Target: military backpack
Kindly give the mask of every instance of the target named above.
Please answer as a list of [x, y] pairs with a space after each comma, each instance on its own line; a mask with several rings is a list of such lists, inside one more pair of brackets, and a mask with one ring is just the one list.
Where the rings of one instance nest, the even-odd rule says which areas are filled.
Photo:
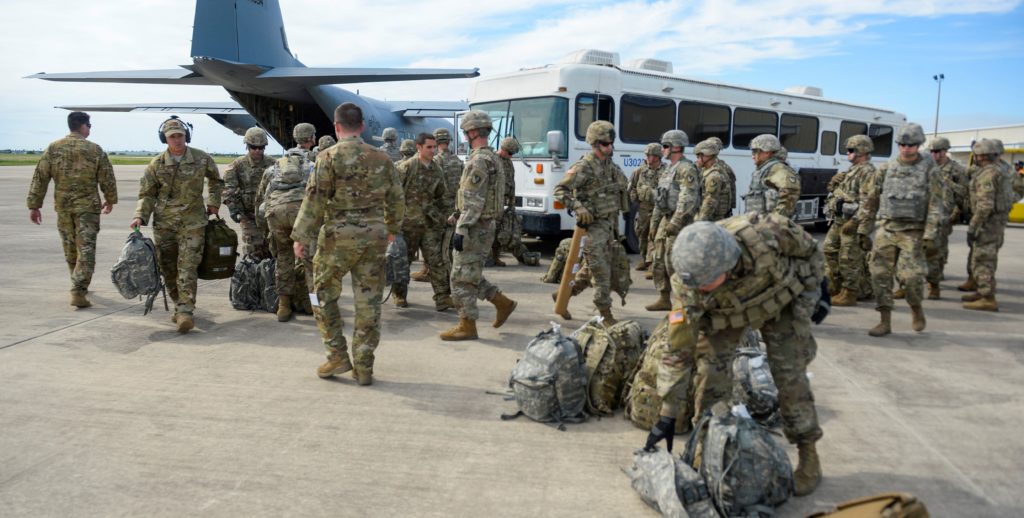
[[260, 308], [271, 313], [276, 312], [278, 305], [278, 296], [276, 286], [276, 261], [273, 257], [261, 260], [257, 268], [258, 287], [260, 298]]
[[251, 255], [245, 255], [236, 266], [230, 282], [229, 297], [232, 307], [239, 310], [253, 310], [262, 309], [262, 298], [259, 273], [258, 274], [259, 261]]
[[630, 320], [621, 321], [607, 328], [599, 321], [600, 317], [594, 317], [571, 335], [583, 349], [586, 363], [589, 396], [587, 410], [593, 415], [611, 415], [620, 405], [627, 376], [633, 371], [642, 354], [647, 334], [637, 322]]
[[567, 260], [567, 256], [571, 245], [572, 238], [566, 238], [561, 241], [557, 247], [554, 256], [547, 272], [541, 278], [542, 282], [556, 284], [560, 283], [563, 270]]
[[385, 283], [388, 285], [396, 285], [394, 284], [407, 285], [410, 281], [410, 268], [408, 250], [406, 243], [402, 235], [396, 235], [393, 241], [388, 244], [385, 254]]
[[561, 334], [560, 327], [556, 324], [550, 330], [542, 332], [529, 342], [522, 357], [513, 369], [508, 383], [518, 407], [518, 413], [501, 416], [503, 420], [513, 419], [523, 414], [538, 422], [557, 423], [559, 429], [564, 430], [564, 422], [583, 422], [586, 418], [585, 408], [587, 403], [587, 369], [582, 349], [574, 339]]
[[633, 465], [623, 471], [630, 477], [632, 486], [644, 502], [666, 517], [679, 518], [716, 518], [720, 516], [716, 510], [705, 480], [689, 465], [665, 450], [659, 448], [649, 452], [641, 449], [635, 452]]
[[204, 246], [200, 264], [198, 268], [198, 278], [206, 280], [230, 278], [234, 272], [235, 263], [237, 255], [238, 238], [236, 232], [230, 228], [224, 220], [218, 217], [214, 217], [208, 221], [205, 229]]
[[752, 417], [762, 424], [770, 425], [776, 421], [778, 406], [778, 390], [774, 382], [766, 354], [761, 345], [758, 332], [747, 329], [745, 341], [736, 351], [732, 364], [733, 380], [733, 403], [744, 405]]
[[[668, 341], [668, 317], [666, 316], [649, 336], [646, 347], [631, 373], [626, 376], [626, 384], [623, 389], [624, 417], [641, 429], [650, 430], [658, 420], [662, 404], [662, 400], [657, 391], [657, 376]], [[690, 430], [691, 426], [693, 406], [693, 387], [690, 386], [687, 399], [691, 403], [681, 406], [681, 414], [676, 417], [675, 434], [681, 434]]]
[[152, 310], [153, 303], [158, 294], [164, 293], [165, 309], [169, 310], [167, 303], [165, 290], [158, 264], [155, 243], [137, 229], [128, 236], [117, 261], [111, 269], [111, 279], [120, 294], [127, 299], [146, 296], [144, 314]]

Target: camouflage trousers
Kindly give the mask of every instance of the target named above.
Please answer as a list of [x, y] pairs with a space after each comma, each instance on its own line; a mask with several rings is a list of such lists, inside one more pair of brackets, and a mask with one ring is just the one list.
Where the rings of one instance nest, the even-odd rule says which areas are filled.
[[841, 289], [847, 289], [857, 294], [858, 298], [871, 295], [871, 278], [867, 268], [866, 252], [860, 247], [859, 238], [855, 231], [851, 234], [843, 234], [842, 227], [846, 221], [837, 219], [829, 229], [822, 244], [822, 248], [825, 258], [825, 264], [831, 292], [838, 294]]
[[242, 239], [244, 245], [243, 254], [256, 256], [262, 259], [267, 257], [268, 247], [266, 242], [265, 231], [258, 226], [255, 219], [243, 215], [240, 220], [239, 224], [241, 229]]
[[[297, 218], [300, 202], [272, 206], [268, 211], [266, 215], [271, 237], [270, 241], [276, 260], [275, 279], [277, 294], [291, 296], [304, 296], [308, 293], [313, 292], [313, 274], [312, 261], [308, 259], [296, 259], [291, 235], [294, 222]], [[307, 248], [307, 255], [315, 254], [316, 249], [315, 245]], [[308, 262], [308, 267], [304, 264]]]
[[977, 284], [977, 293], [983, 296], [994, 296], [996, 291], [995, 273], [997, 268], [998, 252], [1004, 242], [1004, 236], [1006, 224], [1006, 218], [1005, 214], [994, 217], [981, 226], [977, 235], [974, 239], [974, 245], [970, 260], [970, 268], [971, 274]]
[[467, 228], [462, 251], [454, 251], [450, 278], [452, 297], [461, 318], [475, 321], [480, 317], [476, 299], [489, 300], [499, 292], [498, 288], [487, 281], [483, 275], [483, 265], [486, 258], [491, 251], [494, 238], [495, 220], [479, 220], [477, 224]]
[[352, 345], [352, 363], [359, 372], [373, 373], [374, 352], [380, 342], [380, 323], [382, 296], [384, 285], [384, 255], [387, 245], [387, 232], [384, 224], [370, 224], [330, 228], [326, 226], [320, 230], [319, 246], [313, 259], [314, 286], [319, 305], [315, 315], [328, 358], [347, 356], [347, 344], [338, 301], [341, 294], [344, 275], [351, 273], [355, 311]]
[[506, 210], [500, 219], [496, 220], [496, 225], [495, 238], [492, 247], [492, 257], [497, 258], [504, 252], [510, 252], [519, 262], [523, 262], [524, 254], [528, 253], [529, 249], [522, 243], [522, 229], [521, 218], [516, 214], [514, 210]]
[[923, 298], [923, 282], [926, 266], [921, 242], [923, 230], [911, 230], [891, 231], [883, 226], [878, 228], [874, 237], [869, 269], [871, 273], [874, 293], [876, 300], [876, 308], [892, 310], [893, 304], [893, 280], [895, 275], [904, 288], [909, 306], [920, 306]]
[[936, 233], [934, 247], [924, 249], [927, 267], [926, 279], [929, 283], [938, 284], [942, 279], [943, 272], [948, 259], [948, 238], [952, 231], [952, 223], [948, 222], [940, 225]]
[[650, 262], [648, 256], [648, 251], [651, 246], [650, 233], [650, 222], [652, 215], [653, 208], [647, 208], [639, 207], [635, 214], [634, 225], [634, 229], [639, 241], [639, 249], [641, 256], [643, 262]]
[[[449, 285], [449, 273], [442, 254], [442, 236], [444, 231], [443, 227], [432, 227], [410, 226], [403, 229], [402, 233], [408, 247], [409, 259], [411, 263], [417, 251], [421, 251], [424, 263], [429, 270], [429, 278], [434, 293], [433, 298], [435, 304], [450, 296], [451, 291]], [[394, 284], [394, 294], [405, 298], [408, 294], [408, 284]]]
[[84, 293], [88, 290], [95, 268], [95, 257], [96, 243], [100, 225], [100, 213], [75, 213], [60, 211], [57, 214], [57, 227], [61, 240], [63, 249], [71, 280], [71, 292]]
[[610, 308], [612, 304], [611, 298], [613, 261], [616, 257], [612, 246], [617, 246], [616, 235], [617, 218], [602, 218], [594, 221], [588, 226], [583, 246], [583, 256], [590, 278], [590, 284], [595, 290], [593, 301], [597, 309], [601, 310]]
[[666, 228], [668, 222], [668, 218], [663, 218], [663, 221], [659, 224], [654, 246], [654, 259], [651, 266], [655, 287], [659, 292], [666, 293], [671, 290], [671, 277], [674, 273], [674, 269], [671, 263], [671, 251], [676, 239], [676, 235], [668, 235]]
[[157, 251], [157, 260], [170, 298], [176, 302], [176, 313], [192, 314], [195, 307], [198, 279], [197, 274], [204, 246], [204, 226], [189, 229], [167, 228], [154, 228], [154, 239]]

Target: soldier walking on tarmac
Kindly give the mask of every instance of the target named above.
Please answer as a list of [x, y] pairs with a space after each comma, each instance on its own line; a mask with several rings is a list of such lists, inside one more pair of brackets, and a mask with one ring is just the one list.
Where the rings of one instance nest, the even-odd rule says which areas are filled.
[[1000, 161], [1002, 146], [993, 139], [980, 139], [972, 147], [977, 169], [973, 172], [970, 183], [970, 189], [972, 205], [968, 234], [972, 239], [974, 247], [970, 260], [970, 271], [977, 287], [976, 292], [962, 296], [964, 309], [998, 311], [998, 305], [995, 297], [996, 287], [995, 274], [999, 250], [1004, 242], [1004, 234], [1009, 213], [1018, 196], [1013, 190], [1014, 172]]
[[261, 258], [269, 257], [269, 249], [266, 243], [266, 231], [257, 225], [256, 205], [257, 189], [266, 169], [274, 164], [274, 160], [264, 155], [269, 141], [266, 132], [257, 126], [246, 130], [243, 141], [247, 148], [247, 153], [237, 158], [227, 166], [224, 176], [224, 203], [228, 208], [231, 219], [240, 225], [245, 246], [244, 253]]
[[627, 192], [631, 203], [638, 205], [634, 220], [634, 229], [639, 241], [639, 249], [642, 258], [636, 267], [636, 271], [645, 271], [651, 266], [650, 257], [653, 242], [650, 238], [651, 221], [656, 199], [657, 182], [666, 167], [662, 160], [662, 146], [658, 143], [650, 143], [644, 148], [645, 162], [635, 170], [630, 178]]
[[944, 188], [944, 200], [943, 215], [933, 248], [926, 249], [925, 254], [928, 267], [926, 278], [928, 285], [928, 299], [935, 300], [940, 298], [940, 284], [948, 257], [948, 241], [953, 226], [960, 218], [968, 202], [969, 180], [966, 169], [958, 162], [950, 157], [948, 153], [950, 146], [949, 140], [943, 137], [936, 137], [928, 144], [931, 156], [938, 168]]
[[383, 130], [382, 137], [384, 144], [380, 146], [380, 150], [386, 154], [394, 164], [403, 159], [401, 152], [397, 144], [398, 135], [396, 129], [389, 127]]
[[515, 172], [511, 157], [522, 149], [519, 143], [514, 137], [506, 137], [501, 141], [497, 155], [499, 163], [502, 167], [505, 180], [504, 199], [504, 209], [497, 225], [495, 242], [492, 248], [491, 263], [495, 266], [506, 266], [500, 259], [501, 252], [506, 251], [512, 253], [519, 263], [529, 266], [539, 266], [540, 252], [531, 252], [522, 242], [522, 226], [515, 208]]
[[871, 181], [877, 171], [869, 159], [874, 148], [871, 139], [865, 135], [853, 135], [845, 142], [850, 168], [834, 177], [835, 183], [826, 208], [833, 220], [822, 246], [826, 262], [826, 273], [829, 279], [830, 289], [839, 293], [831, 299], [834, 306], [856, 306], [858, 299], [871, 295], [871, 282], [867, 270], [866, 253], [861, 247], [857, 233], [858, 223], [857, 214], [860, 209], [862, 185]]

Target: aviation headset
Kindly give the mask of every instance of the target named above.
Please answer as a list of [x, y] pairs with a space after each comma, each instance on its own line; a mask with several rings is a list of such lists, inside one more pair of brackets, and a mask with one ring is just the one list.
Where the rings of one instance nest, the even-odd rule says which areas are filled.
[[168, 142], [164, 133], [165, 125], [169, 122], [173, 120], [177, 121], [183, 125], [185, 129], [185, 135], [186, 143], [191, 143], [191, 138], [192, 124], [186, 122], [174, 114], [170, 118], [162, 122], [158, 130], [158, 136], [161, 143], [165, 144]]

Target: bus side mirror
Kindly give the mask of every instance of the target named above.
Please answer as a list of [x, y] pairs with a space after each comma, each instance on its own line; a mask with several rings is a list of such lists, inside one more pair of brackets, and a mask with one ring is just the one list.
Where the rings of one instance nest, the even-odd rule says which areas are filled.
[[559, 130], [547, 131], [547, 141], [548, 151], [554, 163], [554, 167], [560, 167], [559, 155], [566, 151], [563, 149], [564, 137], [563, 132]]

